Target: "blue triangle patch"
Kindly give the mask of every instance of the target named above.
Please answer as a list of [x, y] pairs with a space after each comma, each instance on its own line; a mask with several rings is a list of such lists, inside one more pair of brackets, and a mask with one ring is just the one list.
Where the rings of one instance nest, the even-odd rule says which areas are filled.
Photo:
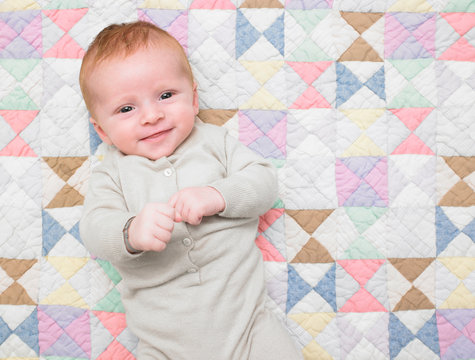
[[242, 11], [238, 10], [236, 20], [236, 57], [238, 58], [244, 54], [256, 41], [260, 38], [261, 34], [249, 21], [243, 14]]
[[96, 132], [93, 125], [90, 122], [89, 124], [89, 136], [90, 148], [91, 154], [94, 154], [97, 150], [98, 146], [102, 143], [102, 141]]
[[0, 317], [0, 344], [4, 343], [4, 342], [13, 332], [4, 320]]
[[437, 325], [436, 315], [434, 314], [429, 321], [428, 320], [421, 329], [417, 332], [416, 337], [432, 350], [435, 354], [440, 355], [439, 339]]
[[14, 332], [21, 340], [31, 348], [38, 354], [39, 353], [38, 332], [38, 323], [37, 310], [35, 309], [17, 328]]
[[398, 355], [402, 348], [408, 345], [415, 337], [407, 328], [394, 314], [390, 314], [389, 325], [389, 338], [390, 342], [389, 344], [390, 356], [392, 360]]
[[336, 269], [336, 265], [335, 263], [320, 281], [314, 289], [317, 293], [323, 297], [332, 307], [335, 312], [337, 311], [336, 298], [335, 274]]
[[363, 85], [357, 77], [345, 66], [337, 62], [336, 65], [337, 82], [336, 97], [336, 105], [337, 107], [341, 105], [345, 102], [359, 90]]
[[43, 249], [43, 256], [47, 256], [51, 250], [66, 233], [66, 231], [63, 226], [62, 226], [50, 215], [46, 211], [42, 211], [42, 227]]
[[280, 15], [274, 23], [263, 33], [267, 40], [279, 51], [282, 56], [284, 56], [284, 14]]
[[288, 265], [288, 294], [286, 306], [286, 314], [305, 296], [312, 290], [311, 286], [306, 282], [302, 279], [295, 269], [290, 265]]
[[453, 225], [453, 224], [449, 219], [444, 212], [441, 207], [436, 207], [436, 241], [437, 255], [438, 255], [447, 248], [448, 245], [454, 238], [460, 234], [459, 229]]
[[367, 87], [372, 91], [379, 97], [384, 100], [386, 99], [385, 90], [385, 76], [384, 67], [383, 65], [364, 85]]
[[465, 234], [470, 237], [473, 242], [475, 243], [475, 219], [474, 219], [461, 231]]

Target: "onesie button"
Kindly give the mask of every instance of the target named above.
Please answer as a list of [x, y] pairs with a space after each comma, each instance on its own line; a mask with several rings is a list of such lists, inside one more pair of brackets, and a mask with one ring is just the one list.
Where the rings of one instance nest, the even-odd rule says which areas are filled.
[[191, 246], [192, 244], [192, 240], [188, 238], [184, 238], [182, 241], [183, 245], [187, 247]]
[[193, 267], [191, 268], [190, 268], [186, 271], [190, 274], [195, 273], [199, 270], [197, 268]]
[[168, 177], [172, 175], [173, 172], [171, 168], [168, 168], [164, 170], [164, 175]]

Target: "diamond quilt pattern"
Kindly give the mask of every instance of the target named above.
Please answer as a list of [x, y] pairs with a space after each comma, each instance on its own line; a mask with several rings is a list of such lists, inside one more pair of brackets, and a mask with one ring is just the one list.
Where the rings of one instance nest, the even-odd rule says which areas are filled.
[[109, 23], [143, 20], [155, 23], [175, 36], [189, 56], [200, 95], [200, 119], [227, 128], [232, 136], [276, 165], [279, 183], [279, 198], [270, 211], [260, 217], [255, 244], [262, 251], [269, 308], [287, 328], [305, 359], [475, 359], [475, 1], [471, 0], [106, 0], [2, 0], [0, 10], [0, 359], [135, 359], [138, 341], [128, 328], [121, 300], [122, 278], [112, 265], [85, 250], [78, 228], [91, 169], [103, 158], [103, 146], [93, 129], [77, 83], [81, 60], [94, 35]]

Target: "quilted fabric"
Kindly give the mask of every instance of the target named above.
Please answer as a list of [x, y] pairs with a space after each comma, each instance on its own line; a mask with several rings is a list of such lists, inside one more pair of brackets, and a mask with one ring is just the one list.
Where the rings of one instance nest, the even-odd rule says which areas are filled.
[[87, 252], [77, 230], [90, 170], [102, 157], [102, 146], [92, 127], [77, 84], [82, 55], [95, 34], [109, 23], [140, 19], [153, 22], [171, 32], [186, 50], [199, 84], [201, 119], [229, 128], [229, 132], [252, 150], [273, 161], [278, 169], [281, 196], [272, 209], [261, 218], [256, 241], [265, 261], [269, 308], [281, 319], [307, 359], [474, 359], [475, 351], [475, 1], [469, 0], [196, 0], [2, 0], [0, 10], [0, 359], [133, 359], [138, 341], [128, 329], [120, 297], [121, 277], [111, 265]]

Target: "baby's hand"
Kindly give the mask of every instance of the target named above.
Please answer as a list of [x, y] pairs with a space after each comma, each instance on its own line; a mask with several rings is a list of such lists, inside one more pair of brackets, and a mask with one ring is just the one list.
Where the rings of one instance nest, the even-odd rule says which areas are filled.
[[175, 214], [175, 209], [168, 204], [156, 203], [147, 203], [138, 215], [132, 221], [129, 228], [129, 243], [134, 249], [142, 251], [155, 251], [159, 252], [164, 250], [171, 237], [174, 226]]
[[168, 203], [170, 206], [174, 207], [176, 212], [175, 219], [177, 221], [184, 221], [192, 225], [196, 225], [200, 224], [204, 216], [212, 216], [224, 210], [225, 206], [225, 202], [221, 194], [215, 189], [211, 187], [190, 187], [179, 191], [171, 197]]

